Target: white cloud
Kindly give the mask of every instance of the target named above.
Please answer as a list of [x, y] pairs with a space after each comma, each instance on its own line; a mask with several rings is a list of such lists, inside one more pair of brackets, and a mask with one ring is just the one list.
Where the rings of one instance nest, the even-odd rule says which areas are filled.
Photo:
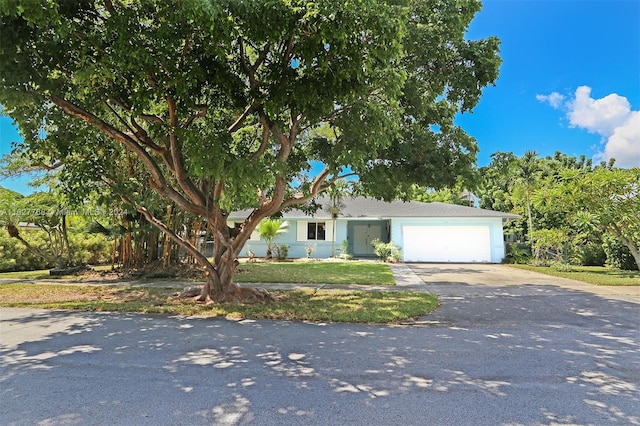
[[565, 98], [564, 96], [557, 92], [552, 92], [551, 94], [547, 95], [541, 95], [539, 94], [535, 96], [538, 101], [547, 103], [553, 107], [553, 108], [557, 108], [561, 106]]
[[591, 97], [591, 88], [587, 86], [580, 86], [575, 93], [575, 98], [567, 103], [569, 120], [572, 127], [584, 128], [590, 132], [599, 134], [605, 137], [609, 137], [614, 133], [615, 129], [623, 125], [630, 117], [632, 113], [629, 102], [626, 98], [616, 94], [612, 94], [596, 100]]
[[623, 125], [616, 128], [608, 140], [603, 154], [603, 159], [616, 158], [616, 166], [623, 167], [640, 167], [640, 111], [633, 111], [631, 116]]
[[556, 92], [546, 95], [536, 95], [537, 100], [547, 103], [556, 109], [561, 108], [565, 110], [571, 127], [581, 128], [601, 136], [605, 149], [595, 154], [594, 159], [607, 161], [612, 158], [616, 159], [616, 167], [640, 167], [640, 111], [632, 110], [629, 101], [624, 97], [614, 93], [599, 99], [591, 98], [591, 88], [587, 86], [579, 86], [573, 97], [566, 101], [564, 96]]

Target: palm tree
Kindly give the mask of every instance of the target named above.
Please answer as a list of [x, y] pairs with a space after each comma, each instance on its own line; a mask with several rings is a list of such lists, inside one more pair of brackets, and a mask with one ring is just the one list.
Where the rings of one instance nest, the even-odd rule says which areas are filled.
[[329, 198], [329, 203], [325, 209], [332, 215], [333, 227], [331, 257], [335, 257], [335, 244], [336, 220], [340, 212], [345, 206], [342, 202], [343, 197], [349, 193], [349, 183], [343, 180], [337, 180], [330, 185], [327, 189], [326, 192]]
[[272, 219], [268, 218], [261, 221], [257, 228], [257, 231], [261, 238], [264, 238], [267, 244], [266, 258], [272, 258], [272, 240], [279, 235], [287, 231], [288, 227], [288, 222], [284, 221], [280, 219]]
[[524, 193], [528, 220], [528, 232], [529, 242], [533, 245], [533, 238], [532, 234], [534, 230], [532, 214], [531, 200], [531, 196], [537, 182], [541, 170], [537, 155], [539, 154], [535, 151], [528, 150], [520, 160], [516, 164], [516, 185], [521, 188]]

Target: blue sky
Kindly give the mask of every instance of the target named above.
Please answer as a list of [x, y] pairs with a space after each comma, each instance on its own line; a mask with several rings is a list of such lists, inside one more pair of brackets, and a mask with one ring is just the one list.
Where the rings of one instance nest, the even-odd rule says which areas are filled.
[[526, 150], [536, 150], [541, 156], [551, 155], [557, 150], [576, 157], [583, 154], [598, 161], [615, 156], [620, 167], [640, 166], [640, 37], [640, 0], [485, 0], [483, 8], [472, 23], [468, 35], [471, 40], [496, 34], [502, 41], [501, 52], [503, 63], [497, 86], [486, 89], [483, 97], [473, 114], [460, 117], [458, 123], [477, 139], [480, 149], [478, 165], [486, 165], [494, 151], [511, 151], [520, 157]]
[[[461, 116], [457, 121], [467, 132], [476, 138], [479, 146], [478, 166], [489, 164], [491, 154], [497, 151], [511, 151], [520, 157], [526, 150], [536, 150], [541, 156], [552, 155], [556, 150], [575, 156], [585, 155], [598, 161], [614, 157], [620, 167], [639, 167], [640, 161], [640, 0], [485, 0], [483, 8], [471, 24], [467, 38], [474, 39], [495, 35], [502, 39], [501, 56], [504, 60], [496, 87], [487, 88], [481, 101], [473, 113]], [[8, 117], [0, 117], [0, 155], [10, 151], [10, 142], [19, 138]], [[0, 185], [25, 193], [32, 191], [24, 180], [0, 180]]]

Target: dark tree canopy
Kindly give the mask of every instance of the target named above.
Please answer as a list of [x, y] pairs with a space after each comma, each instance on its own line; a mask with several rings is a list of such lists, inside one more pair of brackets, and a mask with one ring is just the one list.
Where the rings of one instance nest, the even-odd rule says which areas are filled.
[[[60, 163], [64, 184], [75, 194], [108, 188], [195, 257], [210, 275], [202, 295], [221, 301], [239, 296], [239, 289], [231, 282], [235, 259], [259, 221], [283, 209], [308, 201], [346, 173], [356, 175], [363, 190], [375, 197], [391, 199], [415, 185], [439, 188], [471, 173], [477, 148], [474, 140], [453, 123], [457, 113], [474, 108], [484, 87], [496, 81], [500, 62], [496, 37], [475, 41], [464, 39], [467, 27], [480, 6], [480, 1], [416, 0], [359, 0], [354, 2], [279, 0], [86, 1], [17, 0], [0, 2], [0, 103], [19, 126], [25, 141], [20, 148], [38, 161]], [[208, 261], [191, 244], [166, 227], [148, 207], [148, 189], [186, 212], [205, 218], [215, 230], [216, 244], [213, 263]], [[230, 234], [225, 219], [230, 210], [253, 208], [239, 233]], [[309, 161], [319, 161], [325, 168], [312, 176]], [[330, 131], [315, 132], [321, 125]]]

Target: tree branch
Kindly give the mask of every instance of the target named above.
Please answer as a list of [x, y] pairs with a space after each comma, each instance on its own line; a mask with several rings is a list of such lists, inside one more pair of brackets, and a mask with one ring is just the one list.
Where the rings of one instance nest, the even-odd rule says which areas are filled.
[[327, 176], [330, 174], [330, 170], [327, 166], [320, 174], [315, 177], [313, 183], [311, 187], [311, 194], [314, 195], [316, 194], [320, 191], [322, 183], [326, 180]]
[[187, 128], [196, 118], [203, 117], [208, 113], [208, 108], [206, 105], [202, 105], [197, 107], [198, 111], [194, 114], [193, 114], [183, 123], [181, 127], [183, 128]]
[[178, 128], [178, 121], [176, 113], [176, 107], [175, 102], [171, 97], [167, 97], [166, 100], [168, 106], [170, 122], [172, 129], [169, 136], [171, 155], [173, 166], [173, 172], [177, 180], [179, 185], [186, 194], [191, 200], [195, 204], [202, 207], [206, 207], [206, 198], [193, 182], [191, 180], [186, 173], [181, 148], [174, 130]]
[[262, 137], [261, 144], [257, 151], [252, 155], [251, 160], [255, 160], [264, 155], [265, 152], [270, 138], [270, 131], [267, 127], [263, 126]]
[[144, 163], [152, 178], [150, 184], [157, 189], [159, 194], [173, 201], [182, 209], [188, 212], [202, 216], [205, 212], [202, 206], [196, 205], [191, 202], [170, 186], [159, 167], [147, 151], [128, 135], [94, 115], [80, 107], [65, 99], [56, 95], [51, 95], [50, 98], [52, 102], [70, 115], [81, 119], [96, 129], [101, 131], [114, 140], [119, 142], [132, 152]]
[[261, 105], [255, 100], [251, 105], [247, 107], [234, 123], [228, 128], [228, 133], [233, 133], [240, 129], [246, 118]]

